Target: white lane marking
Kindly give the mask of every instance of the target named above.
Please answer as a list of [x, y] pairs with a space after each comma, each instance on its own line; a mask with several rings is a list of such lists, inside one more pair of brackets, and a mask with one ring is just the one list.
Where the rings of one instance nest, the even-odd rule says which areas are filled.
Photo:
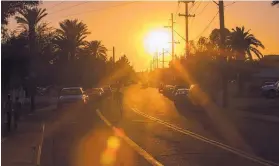
[[[121, 135], [120, 137], [133, 148], [134, 148], [134, 150], [144, 157], [144, 158], [154, 166], [163, 166], [163, 164], [162, 164], [158, 161], [151, 155], [143, 149], [128, 137], [125, 135]], [[96, 111], [98, 115], [101, 119], [102, 120], [106, 123], [105, 124], [113, 129], [114, 126], [104, 117], [98, 109]]]
[[177, 126], [164, 121], [154, 117], [146, 114], [139, 110], [135, 108], [132, 108], [133, 111], [138, 114], [154, 121], [163, 125], [176, 131], [192, 137], [199, 140], [210, 144], [225, 150], [233, 153], [239, 156], [263, 165], [268, 166], [279, 166], [279, 164], [271, 161], [266, 160], [256, 156], [254, 156], [238, 149], [236, 149], [227, 145], [214, 140], [212, 140], [210, 139], [195, 133], [185, 129], [183, 129]]
[[40, 164], [41, 160], [41, 153], [44, 139], [45, 127], [45, 123], [43, 123], [42, 126], [42, 133], [39, 147], [38, 148], [37, 156], [36, 165], [39, 166], [40, 166], [41, 162]]

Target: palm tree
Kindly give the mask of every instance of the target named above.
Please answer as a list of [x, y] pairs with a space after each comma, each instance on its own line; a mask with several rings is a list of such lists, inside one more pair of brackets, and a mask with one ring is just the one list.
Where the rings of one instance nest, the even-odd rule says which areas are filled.
[[29, 43], [29, 47], [31, 55], [34, 56], [36, 48], [35, 49], [36, 39], [36, 30], [39, 25], [40, 21], [45, 17], [47, 16], [46, 9], [43, 9], [35, 7], [33, 8], [27, 8], [19, 12], [20, 15], [15, 17], [16, 20], [20, 27], [24, 29], [27, 33], [28, 32]]
[[39, 5], [40, 2], [38, 1], [2, 1], [1, 4], [2, 5], [1, 10], [1, 25], [7, 25], [8, 23], [8, 18], [14, 15], [18, 12], [20, 12], [24, 10], [28, 7], [31, 7]]
[[272, 6], [278, 5], [279, 7], [279, 1], [275, 0], [273, 0], [271, 3]]
[[[249, 30], [247, 31], [246, 32], [244, 27], [240, 28], [241, 27], [237, 27], [234, 29], [232, 29], [232, 31], [229, 37], [228, 38], [228, 43], [231, 50], [236, 53], [235, 59], [242, 60], [247, 60], [245, 59], [252, 60], [253, 60], [251, 52], [253, 52], [260, 60], [263, 56], [262, 53], [256, 48], [259, 47], [260, 47], [264, 49], [264, 45], [252, 34], [249, 33]], [[246, 57], [247, 55], [247, 59]]]
[[67, 19], [59, 23], [60, 27], [60, 29], [57, 29], [57, 35], [54, 42], [60, 50], [68, 55], [68, 58], [72, 59], [73, 58], [76, 56], [77, 50], [79, 50], [81, 47], [86, 45], [86, 43], [85, 39], [90, 32], [88, 31], [87, 26], [87, 25], [77, 19], [71, 20]]
[[29, 73], [31, 76], [29, 80], [30, 82], [31, 102], [31, 111], [34, 111], [35, 107], [35, 86], [36, 88], [35, 82], [35, 78], [33, 74], [35, 70], [36, 58], [34, 57], [36, 53], [37, 48], [36, 45], [36, 31], [35, 31], [41, 20], [46, 16], [47, 16], [46, 9], [43, 9], [35, 7], [33, 8], [25, 8], [24, 10], [20, 10], [19, 13], [20, 15], [15, 17], [15, 18], [18, 24], [19, 22], [20, 27], [24, 29], [27, 33], [28, 32], [29, 43], [29, 47], [30, 55], [33, 57], [30, 59], [30, 69]]
[[102, 59], [102, 60], [106, 61], [107, 57], [107, 48], [100, 42], [102, 41], [93, 40], [95, 41], [91, 41], [87, 43], [86, 48], [86, 49], [89, 53], [90, 54], [95, 57], [98, 58]]

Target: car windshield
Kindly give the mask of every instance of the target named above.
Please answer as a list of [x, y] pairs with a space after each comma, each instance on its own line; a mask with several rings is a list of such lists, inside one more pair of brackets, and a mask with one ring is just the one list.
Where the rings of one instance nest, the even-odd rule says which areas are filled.
[[79, 89], [63, 89], [60, 94], [61, 96], [74, 95], [82, 95], [82, 91]]

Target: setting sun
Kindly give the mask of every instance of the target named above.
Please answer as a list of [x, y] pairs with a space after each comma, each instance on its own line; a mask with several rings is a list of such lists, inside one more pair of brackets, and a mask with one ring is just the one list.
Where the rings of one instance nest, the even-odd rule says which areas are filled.
[[157, 51], [161, 52], [161, 51], [163, 48], [167, 50], [170, 48], [170, 43], [169, 43], [171, 40], [171, 36], [169, 31], [165, 29], [157, 29], [152, 31], [147, 34], [144, 40], [144, 46], [147, 52], [151, 54], [155, 53]]

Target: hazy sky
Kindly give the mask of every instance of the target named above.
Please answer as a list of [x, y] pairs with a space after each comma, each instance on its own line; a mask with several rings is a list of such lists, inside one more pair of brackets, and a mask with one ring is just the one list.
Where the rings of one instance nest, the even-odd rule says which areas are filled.
[[[161, 2], [146, 2], [148, 1], [138, 2], [85, 2], [80, 1], [74, 2], [44, 2], [41, 7], [46, 8], [49, 15], [43, 20], [49, 22], [51, 26], [57, 28], [59, 22], [65, 19], [72, 19], [77, 18], [87, 24], [91, 33], [88, 37], [88, 40], [101, 40], [106, 47], [111, 50], [114, 45], [116, 49], [116, 58], [125, 53], [138, 71], [148, 69], [151, 57], [150, 52], [146, 49], [145, 44], [146, 36], [150, 33], [161, 31], [166, 31], [170, 35], [170, 30], [163, 27], [171, 24], [170, 19], [172, 12], [176, 22], [174, 28], [180, 35], [185, 36], [185, 21], [183, 17], [179, 17], [176, 13], [184, 13], [184, 3], [178, 5], [177, 1]], [[262, 41], [266, 48], [261, 51], [265, 54], [279, 54], [279, 8], [270, 6], [270, 2], [238, 2], [234, 3], [226, 1], [225, 4], [225, 24], [226, 28], [231, 29], [237, 26], [244, 26], [259, 39]], [[208, 24], [218, 12], [218, 8], [216, 4], [211, 1], [196, 1], [196, 4], [191, 8], [192, 4], [189, 4], [190, 14], [196, 14], [196, 18], [190, 18], [189, 27], [189, 40], [195, 39], [201, 35], [208, 36], [212, 29], [219, 27], [219, 18], [218, 14], [210, 25]], [[185, 45], [185, 41], [176, 34], [174, 39], [181, 42], [175, 46], [175, 51], [178, 55], [182, 53]], [[10, 26], [14, 28], [17, 25], [12, 21]], [[111, 56], [113, 52], [109, 52], [108, 55]]]

